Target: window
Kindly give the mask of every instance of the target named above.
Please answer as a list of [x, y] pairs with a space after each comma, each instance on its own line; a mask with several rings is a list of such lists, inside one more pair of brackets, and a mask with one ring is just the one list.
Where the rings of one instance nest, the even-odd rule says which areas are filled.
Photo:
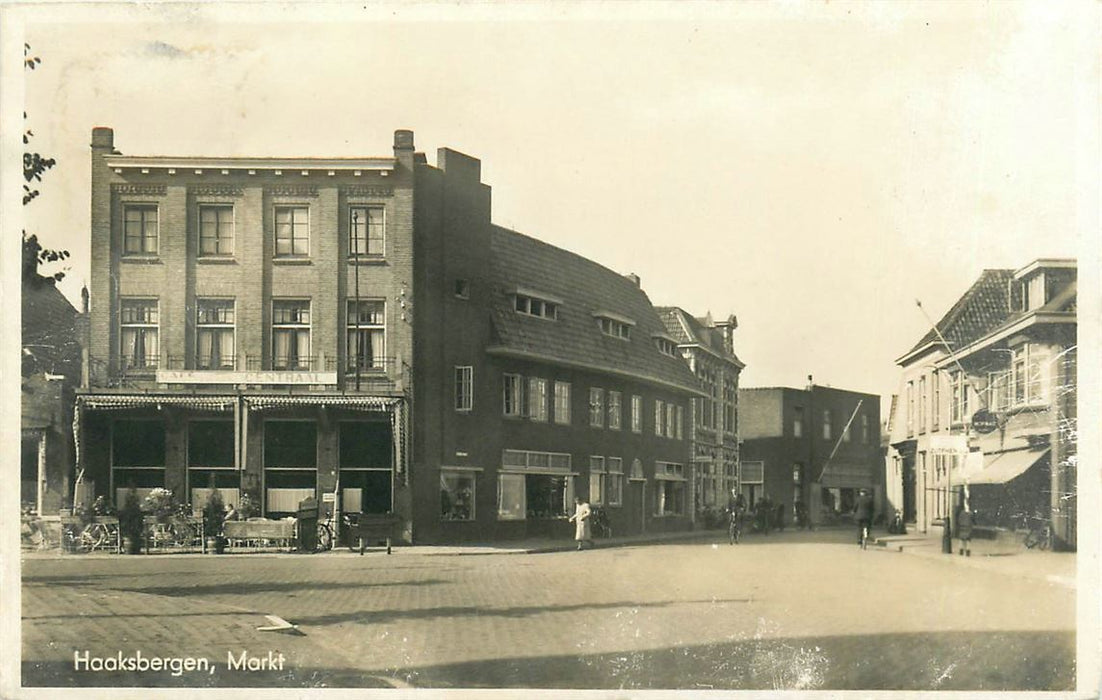
[[158, 343], [159, 312], [157, 299], [122, 299], [120, 303], [120, 324], [121, 328], [120, 357], [120, 370], [141, 369], [155, 369], [158, 365], [159, 356]]
[[862, 413], [861, 418], [861, 440], [862, 444], [869, 444], [870, 440], [870, 423], [868, 415]]
[[348, 300], [347, 309], [346, 349], [347, 371], [354, 372], [385, 369], [385, 302], [381, 300]]
[[914, 434], [914, 418], [915, 408], [914, 385], [914, 381], [908, 381], [906, 388], [906, 425], [907, 435], [910, 436]]
[[854, 414], [851, 414], [851, 418], [842, 426], [842, 440], [847, 443], [851, 441], [852, 434], [850, 428], [851, 428], [852, 416]]
[[211, 256], [232, 256], [234, 252], [234, 206], [230, 205], [200, 205], [199, 210], [199, 255], [204, 257]]
[[523, 384], [523, 379], [520, 375], [512, 374], [503, 374], [503, 414], [507, 416], [513, 416], [518, 417], [522, 414]]
[[441, 519], [448, 521], [470, 521], [475, 519], [475, 491], [476, 481], [474, 472], [463, 470], [452, 470], [442, 468], [440, 474], [441, 512]]
[[665, 437], [672, 438], [676, 437], [676, 407], [672, 404], [667, 404], [665, 414], [666, 412], [666, 422]]
[[660, 337], [656, 337], [655, 339], [659, 352], [665, 355], [676, 358], [677, 356], [677, 347], [674, 342], [666, 338]]
[[309, 255], [309, 212], [306, 206], [280, 206], [275, 208], [275, 229], [276, 257], [305, 257]]
[[187, 424], [188, 501], [194, 509], [202, 509], [211, 495], [212, 489], [217, 489], [225, 504], [236, 506], [240, 500], [240, 472], [235, 469], [235, 451], [234, 422], [227, 420], [191, 420]]
[[571, 420], [571, 387], [570, 383], [556, 381], [554, 385], [554, 419], [557, 424], [570, 424]]
[[617, 430], [621, 429], [622, 403], [621, 392], [615, 391], [609, 391], [608, 396], [608, 428]]
[[753, 508], [763, 494], [764, 480], [764, 462], [760, 461], [741, 462], [741, 487], [745, 502], [748, 508]]
[[676, 408], [676, 439], [680, 440], [683, 439], [683, 425], [684, 411], [682, 406], [678, 405]]
[[158, 251], [158, 207], [153, 203], [143, 205], [124, 205], [124, 241], [123, 251], [124, 255], [156, 255]]
[[606, 317], [597, 317], [598, 326], [603, 334], [625, 340], [630, 339], [630, 324], [622, 321]]
[[498, 490], [498, 519], [503, 520], [524, 520], [526, 511], [525, 486], [526, 475], [505, 473], [499, 475]]
[[360, 512], [372, 514], [381, 514], [393, 510], [393, 431], [389, 420], [368, 419], [338, 421], [338, 483], [340, 487], [340, 508], [346, 512]]
[[200, 369], [235, 369], [235, 300], [198, 299], [197, 304], [196, 333], [197, 345], [196, 366]]
[[471, 411], [473, 406], [473, 366], [455, 366], [455, 411]]
[[635, 433], [642, 433], [643, 409], [643, 401], [641, 396], [634, 394], [631, 398], [631, 430]]
[[356, 258], [363, 256], [371, 256], [376, 257], [384, 255], [385, 212], [383, 207], [374, 207], [356, 206], [350, 208], [350, 219], [349, 256]]
[[590, 456], [590, 463], [589, 488], [589, 502], [594, 505], [600, 505], [604, 503], [604, 498], [606, 474], [605, 460], [603, 456]]
[[310, 302], [306, 300], [274, 300], [272, 322], [272, 366], [274, 370], [309, 370], [312, 364], [310, 354]]
[[591, 427], [603, 427], [604, 423], [604, 390], [599, 388], [590, 388], [590, 423]]
[[1027, 382], [1026, 378], [1027, 356], [1025, 347], [1023, 346], [1013, 351], [1012, 360], [1012, 371], [1013, 401], [1014, 405], [1019, 405], [1026, 402], [1027, 394]]
[[544, 300], [519, 293], [515, 295], [515, 308], [518, 313], [553, 320], [557, 318], [557, 310], [558, 304], [554, 302]]
[[134, 488], [139, 498], [143, 498], [154, 488], [165, 487], [165, 422], [158, 420], [117, 420], [111, 424], [111, 458], [113, 491], [116, 506], [122, 506], [129, 488]]
[[1045, 275], [1042, 273], [1036, 274], [1023, 284], [1023, 288], [1025, 293], [1025, 309], [1032, 310], [1041, 307], [1046, 303], [1045, 294]]
[[280, 518], [294, 515], [301, 500], [316, 496], [317, 476], [317, 425], [314, 421], [268, 420], [264, 422], [263, 453], [265, 500], [265, 515], [270, 518]]
[[832, 412], [828, 409], [824, 409], [822, 415], [823, 422], [822, 427], [822, 438], [828, 440], [832, 438]]
[[503, 520], [522, 520], [526, 518], [564, 518], [572, 506], [574, 487], [572, 475], [501, 473], [498, 479], [498, 519]]
[[548, 402], [547, 379], [533, 377], [528, 379], [528, 416], [532, 421], [545, 422], [548, 420]]
[[919, 378], [918, 401], [918, 431], [921, 435], [926, 432], [926, 413], [927, 391], [927, 377], [924, 375]]
[[932, 420], [932, 430], [939, 430], [940, 412], [940, 407], [941, 396], [940, 391], [941, 379], [941, 375], [935, 370], [931, 378], [933, 389], [933, 397], [931, 406]]
[[662, 401], [655, 399], [655, 436], [663, 436], [665, 423], [664, 422], [664, 405]]
[[960, 371], [954, 371], [951, 376], [951, 422], [955, 424], [963, 422], [968, 414], [967, 378]]
[[623, 502], [623, 462], [622, 458], [616, 457], [608, 457], [607, 462], [608, 467], [607, 482], [607, 503], [611, 506], [620, 506]]
[[723, 408], [723, 421], [724, 431], [728, 433], [735, 433], [736, 412], [735, 408], [737, 391], [735, 384], [725, 380], [724, 385]]
[[455, 279], [454, 293], [457, 298], [464, 299], [470, 299], [470, 285], [468, 279]]
[[803, 431], [804, 415], [804, 411], [803, 407], [796, 406], [798, 407], [794, 407], [793, 428], [793, 435], [796, 439], [802, 437]]

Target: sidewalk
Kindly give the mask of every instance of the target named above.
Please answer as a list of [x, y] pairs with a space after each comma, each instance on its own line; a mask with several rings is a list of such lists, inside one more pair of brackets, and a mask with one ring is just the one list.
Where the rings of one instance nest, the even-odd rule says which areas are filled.
[[960, 540], [954, 539], [952, 554], [945, 554], [942, 550], [943, 544], [941, 531], [935, 528], [929, 532], [903, 535], [887, 535], [874, 538], [875, 545], [894, 551], [931, 558], [951, 565], [964, 566], [991, 571], [1000, 574], [1045, 581], [1052, 584], [1074, 589], [1077, 585], [1077, 559], [1075, 552], [1057, 552], [1028, 549], [1015, 538], [985, 539], [974, 539], [971, 543], [971, 556], [960, 556]]

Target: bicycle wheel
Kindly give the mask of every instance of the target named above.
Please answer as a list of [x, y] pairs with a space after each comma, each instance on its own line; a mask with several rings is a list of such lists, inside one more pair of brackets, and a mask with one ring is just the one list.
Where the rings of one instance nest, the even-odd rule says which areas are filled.
[[105, 526], [100, 523], [91, 523], [81, 531], [80, 538], [81, 544], [81, 548], [87, 551], [93, 551], [104, 546], [107, 541], [107, 534]]
[[171, 525], [172, 539], [172, 545], [179, 547], [185, 547], [193, 545], [196, 538], [196, 530], [189, 523], [183, 522], [178, 522]]
[[316, 551], [327, 551], [333, 548], [333, 534], [328, 525], [324, 523], [318, 523], [317, 530]]

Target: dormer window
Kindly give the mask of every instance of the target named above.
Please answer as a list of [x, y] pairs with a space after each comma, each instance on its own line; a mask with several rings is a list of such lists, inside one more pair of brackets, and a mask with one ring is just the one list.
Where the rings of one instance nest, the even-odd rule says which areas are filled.
[[541, 318], [553, 320], [557, 319], [557, 314], [558, 302], [543, 299], [518, 292], [515, 296], [515, 310], [520, 313]]
[[606, 311], [596, 311], [593, 315], [601, 332], [606, 335], [624, 340], [630, 340], [631, 329], [635, 324], [634, 320]]
[[675, 358], [678, 357], [676, 343], [667, 337], [659, 336], [655, 336], [655, 340], [658, 350], [664, 355]]

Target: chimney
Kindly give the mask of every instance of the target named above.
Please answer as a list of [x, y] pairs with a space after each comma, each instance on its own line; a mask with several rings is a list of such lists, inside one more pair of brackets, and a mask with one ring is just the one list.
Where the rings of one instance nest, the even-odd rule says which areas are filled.
[[398, 160], [402, 167], [412, 170], [414, 161], [414, 131], [406, 129], [399, 129], [394, 131], [394, 138], [393, 147], [394, 157]]
[[637, 274], [633, 273], [626, 273], [624, 276], [635, 284], [636, 287], [641, 287], [641, 279]]
[[714, 325], [721, 333], [725, 350], [730, 354], [734, 354], [733, 341], [733, 331], [738, 328], [737, 316], [731, 315], [723, 321], [716, 322]]
[[113, 141], [113, 129], [108, 127], [94, 127], [92, 131], [92, 138], [91, 147], [94, 149], [104, 149], [109, 151], [114, 148]]

